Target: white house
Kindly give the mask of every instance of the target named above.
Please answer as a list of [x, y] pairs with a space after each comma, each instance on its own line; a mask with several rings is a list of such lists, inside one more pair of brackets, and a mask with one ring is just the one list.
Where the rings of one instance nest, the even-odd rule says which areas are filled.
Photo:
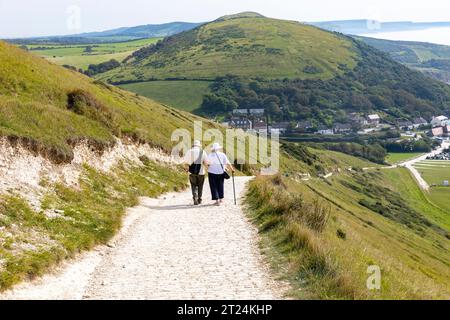
[[264, 115], [265, 113], [265, 109], [249, 109], [249, 114], [252, 115]]
[[233, 112], [234, 115], [248, 115], [248, 109], [234, 109]]
[[443, 116], [434, 117], [431, 122], [432, 127], [442, 127], [446, 125], [448, 120], [449, 120], [448, 117], [441, 115]]
[[379, 115], [377, 114], [371, 114], [370, 116], [369, 114], [367, 118], [368, 124], [376, 126], [380, 124], [381, 119]]
[[228, 126], [231, 128], [237, 129], [241, 129], [245, 131], [247, 130], [251, 130], [252, 128], [252, 123], [250, 120], [246, 119], [231, 119], [233, 120], [229, 121]]
[[317, 133], [321, 135], [334, 135], [334, 133], [333, 128], [329, 128], [324, 126], [320, 126], [318, 129]]

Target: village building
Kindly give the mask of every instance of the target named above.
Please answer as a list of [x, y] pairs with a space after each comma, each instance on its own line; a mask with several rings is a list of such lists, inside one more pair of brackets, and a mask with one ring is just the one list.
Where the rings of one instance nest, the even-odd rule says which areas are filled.
[[349, 119], [353, 124], [361, 126], [366, 126], [368, 123], [367, 119], [358, 114], [354, 113], [353, 113], [349, 115]]
[[319, 126], [317, 133], [321, 135], [333, 135], [334, 133], [333, 129], [325, 126]]
[[430, 130], [430, 135], [434, 137], [443, 137], [444, 135], [444, 127], [434, 127], [436, 128], [432, 128], [431, 132]]
[[228, 127], [236, 129], [241, 129], [245, 131], [253, 129], [252, 128], [252, 121], [251, 121], [247, 119], [239, 119], [233, 118], [235, 119], [231, 119], [228, 123]]
[[447, 124], [448, 119], [449, 121], [448, 117], [441, 115], [443, 116], [434, 117], [431, 122], [431, 124], [433, 128], [437, 127], [441, 127]]
[[249, 109], [249, 114], [255, 116], [263, 116], [265, 113], [265, 109]]
[[233, 111], [233, 115], [240, 116], [245, 116], [249, 114], [248, 109], [234, 109]]
[[274, 133], [274, 132], [279, 133], [284, 133], [289, 130], [290, 124], [289, 122], [281, 122], [279, 123], [275, 123], [271, 125], [271, 132]]
[[266, 122], [264, 121], [258, 121], [253, 124], [253, 130], [260, 134], [268, 134], [268, 127]]
[[236, 116], [263, 116], [265, 113], [265, 109], [234, 109], [233, 111], [233, 115]]
[[296, 126], [295, 125], [295, 129], [301, 132], [306, 132], [310, 130], [314, 127], [311, 121], [307, 120], [303, 120], [303, 121], [298, 122]]
[[397, 123], [397, 127], [402, 130], [413, 130], [414, 128], [414, 123], [408, 120], [398, 120]]
[[381, 120], [380, 116], [377, 114], [372, 114], [367, 116], [367, 124], [373, 126], [378, 126], [380, 124]]
[[351, 124], [336, 123], [333, 128], [334, 133], [337, 134], [342, 134], [351, 133], [353, 128]]
[[421, 127], [429, 125], [428, 121], [421, 117], [417, 118], [416, 117], [413, 121], [413, 128], [416, 129], [420, 128]]

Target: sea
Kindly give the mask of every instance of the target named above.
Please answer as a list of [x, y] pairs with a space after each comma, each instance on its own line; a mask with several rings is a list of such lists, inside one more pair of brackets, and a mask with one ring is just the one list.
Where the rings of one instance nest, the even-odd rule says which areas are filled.
[[419, 30], [406, 31], [386, 32], [366, 34], [359, 34], [362, 36], [381, 39], [390, 40], [416, 41], [422, 42], [426, 42], [450, 46], [450, 27], [442, 27], [440, 28], [434, 28]]

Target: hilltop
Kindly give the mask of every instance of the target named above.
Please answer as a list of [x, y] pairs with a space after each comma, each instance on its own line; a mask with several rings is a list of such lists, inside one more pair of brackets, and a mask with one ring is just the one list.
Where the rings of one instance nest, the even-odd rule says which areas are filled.
[[250, 12], [224, 17], [191, 30], [166, 38], [157, 44], [139, 50], [132, 55], [122, 67], [102, 75], [99, 79], [106, 79], [113, 83], [120, 82], [175, 78], [192, 79], [211, 79], [228, 73], [243, 76], [263, 77], [271, 79], [290, 78], [319, 79], [327, 79], [343, 73], [345, 69], [353, 69], [356, 64], [356, 55], [351, 49], [353, 44], [347, 39], [322, 30], [295, 22], [271, 19]]

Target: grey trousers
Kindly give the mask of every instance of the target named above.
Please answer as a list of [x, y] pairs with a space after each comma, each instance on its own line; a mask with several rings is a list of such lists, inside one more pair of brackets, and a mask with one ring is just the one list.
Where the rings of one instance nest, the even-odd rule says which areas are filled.
[[194, 199], [201, 200], [203, 195], [203, 189], [205, 180], [205, 176], [203, 175], [197, 175], [191, 174], [189, 178], [191, 185], [193, 197]]

